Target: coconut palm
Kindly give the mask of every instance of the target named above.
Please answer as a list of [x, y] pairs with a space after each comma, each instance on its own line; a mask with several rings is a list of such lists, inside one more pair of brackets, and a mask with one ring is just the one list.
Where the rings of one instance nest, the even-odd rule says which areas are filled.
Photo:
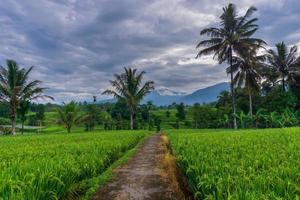
[[0, 101], [8, 103], [10, 110], [10, 117], [12, 125], [12, 134], [15, 135], [16, 133], [16, 125], [17, 109], [21, 101], [28, 101], [40, 98], [47, 98], [54, 99], [51, 97], [43, 94], [45, 88], [39, 87], [42, 81], [36, 80], [30, 81], [29, 76], [33, 68], [32, 66], [27, 70], [23, 68], [19, 68], [18, 64], [13, 60], [6, 60], [6, 67], [0, 66]]
[[289, 49], [288, 48], [284, 42], [283, 42], [275, 44], [276, 50], [272, 49], [268, 50], [267, 60], [268, 60], [267, 66], [277, 72], [278, 76], [278, 77], [281, 81], [282, 86], [282, 90], [285, 91], [286, 89], [286, 83], [289, 82], [291, 83], [294, 82], [294, 78], [298, 73], [299, 75], [300, 67], [300, 57], [298, 54], [298, 50], [297, 46], [294, 46]]
[[[201, 48], [196, 58], [198, 58], [204, 55], [214, 54], [214, 58], [218, 60], [220, 64], [226, 61], [232, 66], [233, 62], [233, 54], [239, 54], [249, 48], [256, 48], [266, 43], [262, 39], [253, 38], [252, 36], [258, 29], [258, 25], [254, 23], [259, 19], [255, 18], [250, 18], [252, 14], [256, 11], [256, 7], [250, 7], [243, 16], [238, 16], [236, 7], [234, 4], [230, 4], [223, 8], [223, 12], [220, 19], [219, 27], [206, 28], [201, 31], [199, 35], [206, 35], [211, 38], [199, 42], [196, 48]], [[232, 104], [234, 124], [234, 128], [237, 128], [236, 117], [236, 104], [234, 86], [233, 73], [230, 73], [231, 79], [231, 90]]]
[[65, 104], [64, 104], [62, 108], [57, 109], [57, 110], [59, 117], [59, 123], [64, 125], [67, 130], [68, 133], [70, 133], [72, 129], [73, 126], [77, 123], [81, 121], [82, 117], [80, 114], [77, 104], [73, 101], [69, 102], [71, 103]]
[[146, 83], [142, 84], [143, 75], [146, 73], [143, 71], [139, 73], [138, 74], [137, 69], [133, 69], [129, 67], [130, 68], [124, 68], [125, 71], [121, 74], [114, 74], [115, 80], [111, 81], [110, 82], [112, 86], [115, 89], [111, 90], [109, 89], [103, 92], [103, 94], [108, 95], [112, 95], [120, 101], [126, 103], [127, 106], [130, 112], [130, 128], [133, 129], [133, 126], [134, 116], [137, 110], [137, 108], [141, 100], [149, 93], [154, 89], [154, 82], [152, 81], [147, 81]]
[[245, 87], [248, 92], [249, 98], [249, 112], [251, 117], [253, 116], [252, 95], [254, 92], [258, 92], [260, 89], [260, 85], [261, 79], [260, 70], [262, 67], [265, 60], [265, 55], [257, 55], [257, 53], [258, 49], [249, 49], [244, 51], [244, 52], [240, 54], [240, 57], [234, 56], [233, 59], [233, 63], [232, 67], [227, 68], [227, 72], [230, 73], [234, 73], [235, 75], [233, 83], [238, 87]]

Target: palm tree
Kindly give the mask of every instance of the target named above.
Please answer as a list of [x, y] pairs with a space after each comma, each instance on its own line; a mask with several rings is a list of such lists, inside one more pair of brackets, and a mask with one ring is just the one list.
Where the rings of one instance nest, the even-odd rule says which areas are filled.
[[65, 104], [61, 109], [60, 107], [57, 111], [59, 116], [59, 123], [63, 124], [66, 128], [68, 133], [70, 133], [73, 126], [77, 123], [82, 119], [82, 115], [81, 117], [80, 114], [77, 104], [73, 101], [69, 102], [71, 103]]
[[[197, 59], [203, 55], [214, 54], [214, 58], [217, 58], [220, 64], [226, 61], [230, 64], [230, 67], [232, 67], [233, 61], [233, 54], [239, 54], [246, 49], [251, 48], [256, 48], [261, 46], [266, 43], [263, 40], [251, 37], [258, 29], [258, 25], [254, 23], [259, 19], [255, 18], [250, 19], [251, 15], [256, 11], [256, 7], [250, 7], [243, 16], [238, 16], [237, 13], [236, 7], [234, 4], [230, 4], [223, 8], [223, 13], [220, 17], [220, 23], [219, 27], [215, 27], [203, 29], [200, 33], [200, 35], [206, 35], [211, 38], [199, 42], [196, 48], [204, 48], [199, 51], [196, 57]], [[236, 115], [236, 104], [234, 86], [233, 73], [230, 73], [231, 77], [231, 93], [233, 114], [234, 124], [234, 128], [237, 128]]]
[[276, 50], [269, 49], [268, 52], [267, 58], [268, 62], [267, 66], [277, 72], [278, 76], [282, 83], [282, 90], [285, 91], [286, 86], [286, 82], [293, 82], [294, 80], [294, 76], [298, 74], [300, 69], [300, 57], [298, 54], [298, 49], [296, 45], [292, 47], [289, 50], [288, 48], [284, 42], [283, 42], [275, 44], [276, 48]]
[[257, 53], [258, 49], [248, 49], [243, 52], [240, 57], [234, 56], [233, 59], [233, 64], [231, 67], [227, 68], [227, 72], [230, 73], [234, 73], [235, 75], [233, 83], [238, 87], [242, 87], [243, 86], [247, 89], [249, 97], [249, 111], [251, 118], [253, 115], [252, 96], [253, 92], [258, 92], [260, 89], [260, 83], [261, 79], [260, 70], [262, 67], [265, 60], [265, 56], [263, 55], [257, 55]]
[[10, 112], [10, 117], [12, 125], [12, 134], [15, 135], [16, 133], [16, 125], [17, 109], [21, 101], [28, 101], [40, 98], [47, 98], [54, 99], [51, 97], [43, 94], [45, 88], [39, 87], [42, 82], [38, 80], [30, 81], [29, 76], [33, 68], [32, 66], [27, 70], [23, 68], [19, 68], [18, 64], [13, 60], [6, 60], [7, 67], [0, 66], [0, 101], [4, 102], [9, 104]]
[[130, 127], [132, 131], [133, 127], [134, 116], [137, 110], [137, 108], [141, 100], [149, 93], [154, 89], [154, 82], [152, 81], [148, 81], [142, 85], [142, 80], [145, 73], [144, 71], [137, 73], [137, 69], [127, 68], [125, 66], [124, 70], [126, 70], [121, 74], [116, 74], [114, 75], [115, 79], [114, 81], [110, 81], [111, 84], [114, 89], [115, 90], [109, 90], [109, 89], [103, 92], [102, 94], [108, 95], [112, 95], [120, 101], [126, 103], [127, 106], [130, 112]]

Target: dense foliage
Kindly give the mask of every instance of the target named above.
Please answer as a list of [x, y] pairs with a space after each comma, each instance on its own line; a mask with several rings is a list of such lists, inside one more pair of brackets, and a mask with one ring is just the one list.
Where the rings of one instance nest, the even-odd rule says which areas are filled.
[[300, 164], [300, 139], [299, 128], [290, 128], [288, 129], [276, 129], [256, 130], [234, 131], [210, 130], [194, 131], [190, 130], [174, 131], [169, 131], [169, 136], [172, 150], [177, 159], [179, 165], [183, 170], [194, 193], [197, 199], [263, 199], [298, 199], [300, 195], [299, 187], [300, 181], [298, 173]]
[[51, 97], [43, 94], [45, 88], [40, 87], [41, 81], [37, 80], [30, 80], [29, 74], [30, 76], [33, 66], [28, 69], [20, 68], [16, 61], [12, 60], [6, 60], [6, 67], [0, 66], [0, 101], [8, 105], [9, 105], [9, 116], [11, 120], [11, 130], [13, 135], [16, 135], [16, 130], [17, 110], [20, 105], [21, 101], [28, 101], [40, 98], [47, 98], [54, 99]]
[[109, 89], [104, 91], [103, 94], [110, 95], [114, 96], [119, 102], [124, 103], [129, 111], [130, 115], [130, 129], [134, 129], [134, 118], [137, 113], [138, 106], [143, 98], [154, 89], [154, 82], [152, 81], [148, 81], [144, 83], [142, 82], [144, 77], [145, 71], [138, 72], [137, 69], [135, 69], [128, 67], [130, 68], [124, 68], [124, 72], [121, 74], [115, 74], [115, 80], [111, 81], [110, 82], [112, 86], [114, 89], [113, 90]]

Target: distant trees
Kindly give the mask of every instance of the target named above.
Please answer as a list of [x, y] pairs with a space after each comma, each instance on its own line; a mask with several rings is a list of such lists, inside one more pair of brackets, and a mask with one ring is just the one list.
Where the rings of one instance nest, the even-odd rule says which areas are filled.
[[176, 105], [176, 111], [177, 109], [176, 117], [177, 117], [179, 121], [183, 121], [184, 120], [186, 116], [185, 107], [183, 103], [179, 103], [181, 104]]
[[180, 120], [181, 121], [185, 120], [186, 116], [186, 114], [185, 107], [183, 103], [179, 103], [181, 104], [177, 104], [176, 107], [177, 112], [176, 115], [177, 120], [176, 118], [175, 128], [178, 129], [179, 129], [180, 124]]
[[36, 119], [40, 122], [39, 125], [39, 126], [43, 124], [45, 117], [45, 106], [42, 104], [38, 104], [36, 110]]
[[68, 133], [70, 133], [72, 129], [73, 126], [80, 121], [82, 117], [80, 114], [77, 104], [73, 101], [72, 101], [69, 103], [65, 104], [60, 108], [57, 110], [59, 118], [59, 123], [63, 124], [67, 130]]
[[124, 102], [127, 106], [129, 110], [130, 114], [130, 129], [134, 129], [134, 116], [136, 113], [138, 106], [140, 102], [146, 95], [147, 94], [154, 89], [154, 82], [152, 81], [148, 81], [143, 84], [142, 82], [145, 72], [143, 71], [139, 73], [138, 74], [137, 69], [133, 69], [129, 67], [130, 68], [124, 68], [124, 72], [121, 74], [115, 74], [115, 80], [111, 81], [110, 82], [112, 86], [115, 89], [111, 90], [109, 89], [103, 92], [103, 94], [108, 95], [112, 95], [120, 101], [120, 102]]
[[170, 112], [168, 109], [166, 112], [166, 117], [169, 118], [170, 118], [171, 113]]
[[42, 81], [37, 80], [29, 81], [29, 77], [33, 67], [31, 67], [27, 70], [23, 68], [19, 68], [18, 64], [13, 60], [6, 60], [6, 67], [0, 66], [0, 101], [3, 102], [8, 103], [10, 110], [10, 116], [12, 128], [12, 134], [15, 135], [16, 133], [16, 127], [17, 109], [22, 101], [28, 101], [40, 98], [47, 98], [54, 99], [51, 97], [43, 94], [45, 88], [39, 87]]
[[86, 131], [90, 131], [94, 130], [94, 128], [99, 121], [100, 114], [99, 110], [95, 104], [89, 104], [85, 106], [85, 113], [82, 120], [84, 122], [85, 128]]
[[[216, 59], [221, 63], [227, 61], [232, 69], [233, 63], [233, 59], [234, 53], [239, 55], [246, 50], [260, 47], [266, 43], [262, 40], [257, 38], [253, 38], [252, 36], [258, 29], [258, 25], [254, 23], [256, 23], [258, 19], [256, 18], [250, 18], [252, 14], [256, 11], [256, 7], [250, 7], [243, 16], [238, 16], [236, 7], [233, 3], [223, 8], [223, 12], [220, 19], [219, 27], [206, 28], [201, 31], [199, 35], [207, 35], [209, 39], [200, 41], [197, 46], [197, 48], [203, 48], [198, 52], [196, 59], [204, 55], [213, 54]], [[234, 128], [237, 128], [236, 115], [236, 103], [234, 87], [234, 79], [233, 70], [230, 70], [231, 84], [231, 88], [232, 104], [234, 124]]]
[[25, 100], [24, 100], [22, 101], [21, 101], [18, 109], [18, 113], [20, 117], [21, 121], [21, 132], [22, 136], [24, 132], [24, 124], [27, 118], [27, 116], [26, 116], [29, 110], [30, 106], [30, 102]]

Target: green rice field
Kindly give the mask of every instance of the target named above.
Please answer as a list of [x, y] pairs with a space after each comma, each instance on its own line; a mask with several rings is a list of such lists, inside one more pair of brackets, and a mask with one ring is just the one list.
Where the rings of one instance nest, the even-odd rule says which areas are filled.
[[0, 199], [6, 200], [9, 199], [17, 200], [58, 199], [64, 199], [73, 198], [83, 192], [82, 183], [88, 180], [101, 175], [110, 165], [124, 155], [124, 153], [133, 148], [148, 134], [146, 131], [112, 131], [108, 132], [79, 133], [71, 134], [59, 134], [33, 135], [13, 137], [0, 137]]
[[289, 128], [285, 129], [245, 130], [238, 131], [228, 130], [188, 130], [168, 131], [168, 134], [173, 154], [177, 157], [178, 164], [183, 171], [187, 178], [192, 191], [197, 199], [271, 199], [299, 199], [300, 193], [300, 128]]

